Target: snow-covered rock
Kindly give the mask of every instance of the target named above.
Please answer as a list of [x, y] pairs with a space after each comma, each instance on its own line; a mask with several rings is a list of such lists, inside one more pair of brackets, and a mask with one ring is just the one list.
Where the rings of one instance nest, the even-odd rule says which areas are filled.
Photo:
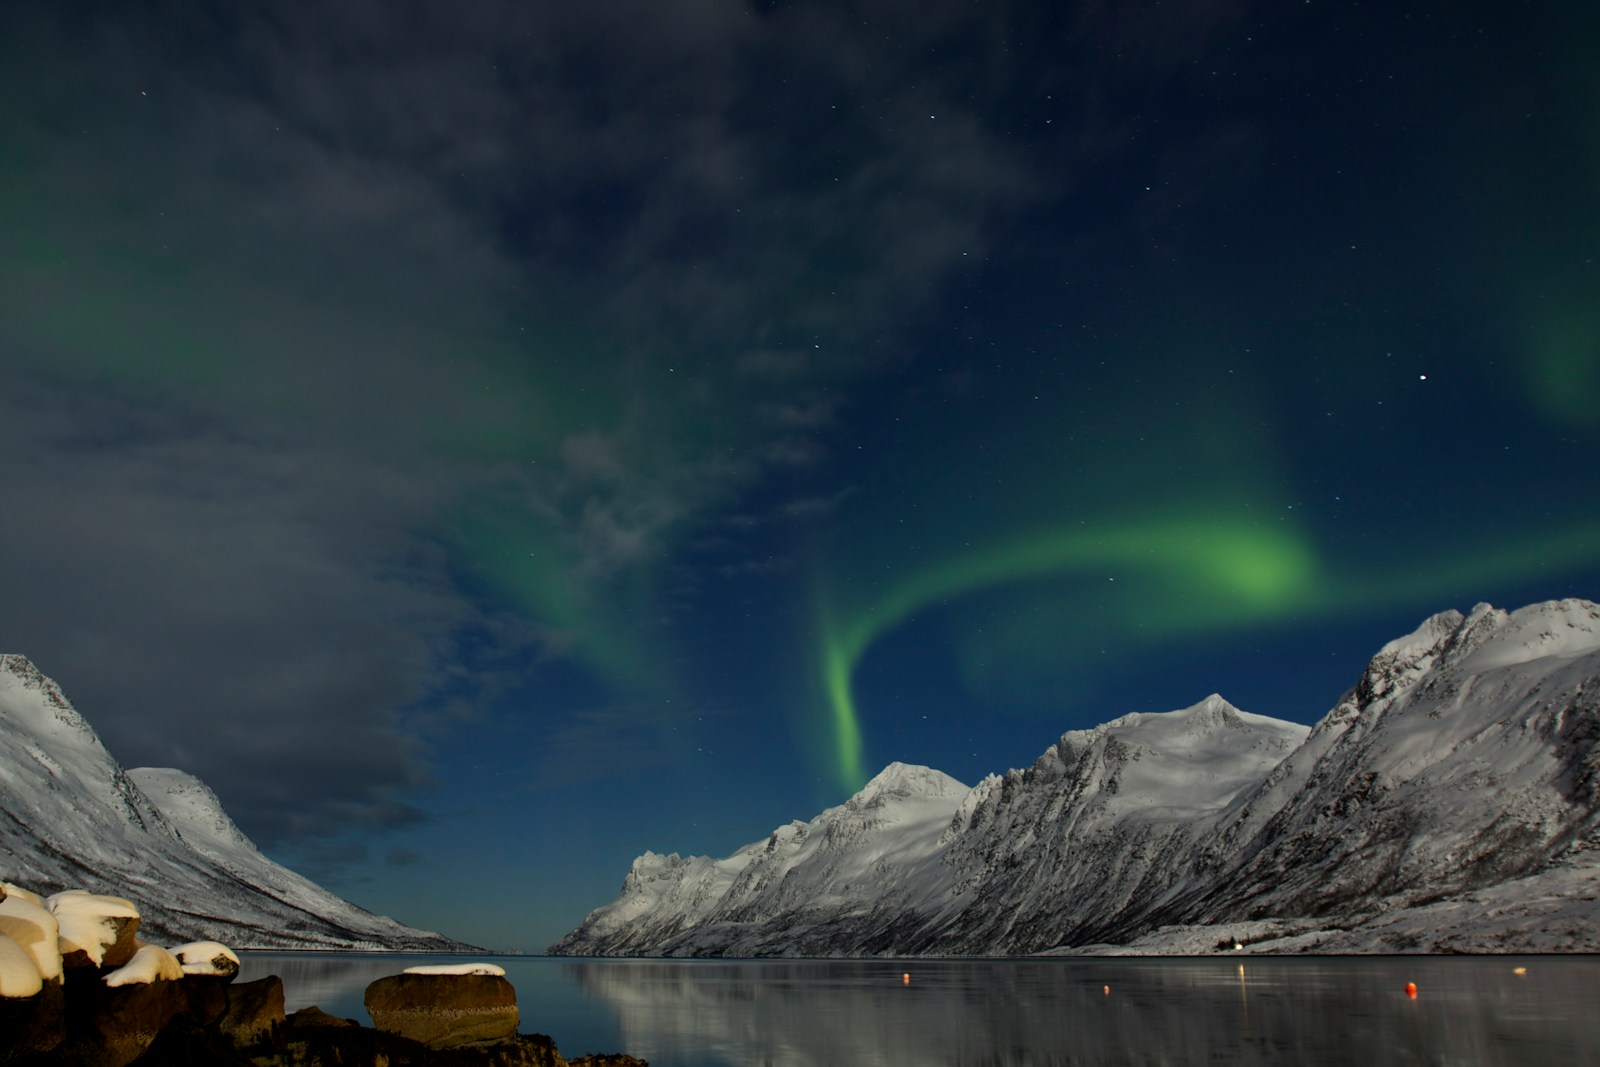
[[503, 975], [481, 973], [408, 973], [380, 978], [367, 986], [362, 1000], [377, 1030], [395, 1033], [437, 1050], [506, 1040], [516, 1035], [520, 1019], [515, 990]]
[[53, 894], [46, 903], [60, 925], [60, 946], [63, 957], [80, 956], [84, 962], [97, 966], [121, 966], [137, 951], [134, 939], [140, 920], [139, 910], [132, 902], [124, 898], [73, 889]]
[[240, 947], [278, 947], [455, 950], [466, 946], [358, 908], [265, 857], [226, 816], [212, 791], [194, 777], [172, 769], [122, 769], [56, 684], [21, 655], [0, 656], [0, 810], [11, 817], [0, 822], [0, 850], [7, 879], [49, 891], [76, 887], [126, 898], [142, 917], [141, 936], [173, 943], [215, 938]]
[[405, 968], [402, 973], [418, 975], [489, 976], [504, 977], [506, 972], [502, 966], [483, 962], [473, 963], [428, 965], [421, 965]]
[[116, 988], [129, 985], [146, 984], [157, 981], [175, 981], [184, 977], [184, 969], [169, 951], [158, 946], [146, 944], [140, 947], [127, 964], [105, 975], [102, 980], [107, 987]]
[[1355, 686], [1312, 728], [1241, 712], [1216, 695], [1178, 712], [1128, 715], [1094, 729], [1069, 732], [1028, 769], [990, 776], [969, 791], [933, 770], [893, 765], [849, 801], [806, 823], [792, 823], [723, 860], [646, 854], [635, 861], [620, 894], [550, 950], [556, 954], [733, 955], [981, 954], [1062, 951], [1222, 951], [1237, 942], [1252, 951], [1600, 950], [1600, 606], [1574, 598], [1505, 612], [1486, 605], [1438, 614], [1378, 651]]
[[214, 976], [231, 978], [239, 972], [241, 964], [237, 955], [228, 947], [212, 940], [190, 943], [172, 948], [171, 953], [186, 975]]
[[45, 980], [61, 978], [62, 973], [62, 953], [60, 947], [59, 924], [56, 918], [36, 895], [6, 883], [6, 896], [0, 900], [0, 933], [29, 953], [38, 974]]
[[43, 987], [43, 977], [40, 973], [32, 953], [5, 933], [0, 933], [0, 998], [22, 998], [31, 997], [39, 993]]

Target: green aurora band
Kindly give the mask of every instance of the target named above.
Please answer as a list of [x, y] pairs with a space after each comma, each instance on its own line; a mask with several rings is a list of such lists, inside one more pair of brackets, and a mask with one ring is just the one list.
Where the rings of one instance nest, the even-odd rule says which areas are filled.
[[872, 643], [929, 607], [982, 590], [1055, 575], [1106, 572], [1107, 579], [1142, 582], [1162, 593], [1161, 609], [1140, 618], [1144, 638], [1168, 638], [1205, 630], [1242, 627], [1291, 616], [1331, 616], [1427, 598], [1455, 584], [1475, 584], [1530, 574], [1547, 565], [1600, 561], [1600, 522], [1590, 521], [1497, 551], [1456, 551], [1448, 557], [1429, 552], [1420, 566], [1398, 568], [1382, 576], [1353, 579], [1334, 574], [1324, 564], [1309, 537], [1289, 526], [1268, 527], [1236, 517], [1207, 516], [1148, 520], [1100, 530], [1048, 530], [956, 556], [898, 582], [874, 605], [842, 622], [825, 597], [818, 612], [820, 678], [832, 731], [835, 781], [850, 793], [866, 781], [862, 730], [853, 692], [853, 673]]
[[978, 590], [1049, 574], [1114, 569], [1159, 579], [1168, 587], [1194, 594], [1191, 612], [1176, 618], [1201, 623], [1241, 622], [1270, 617], [1309, 595], [1316, 586], [1318, 563], [1308, 540], [1285, 528], [1266, 528], [1232, 519], [1187, 518], [1153, 521], [1111, 530], [1047, 530], [980, 551], [960, 555], [897, 584], [877, 605], [840, 627], [826, 608], [822, 612], [822, 680], [834, 727], [838, 782], [852, 790], [864, 781], [861, 730], [850, 683], [857, 663], [873, 641], [931, 604]]

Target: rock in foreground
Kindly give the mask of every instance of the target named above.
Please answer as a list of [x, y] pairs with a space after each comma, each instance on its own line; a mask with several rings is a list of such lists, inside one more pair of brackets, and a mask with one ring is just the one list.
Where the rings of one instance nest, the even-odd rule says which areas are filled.
[[401, 1035], [436, 1049], [509, 1039], [517, 1033], [519, 1018], [514, 988], [503, 976], [488, 974], [417, 974], [407, 973], [379, 979], [368, 986], [363, 1001], [377, 1029]]
[[140, 917], [125, 900], [67, 893], [46, 901], [13, 885], [0, 883], [0, 1064], [15, 1067], [200, 1067], [408, 1067], [645, 1067], [644, 1061], [621, 1055], [563, 1058], [548, 1036], [519, 1034], [516, 992], [496, 965], [474, 964], [434, 967], [377, 980], [365, 996], [378, 1027], [366, 1027], [310, 1007], [286, 1016], [282, 981], [275, 976], [235, 985], [239, 960], [227, 947], [211, 941], [167, 949], [133, 938]]

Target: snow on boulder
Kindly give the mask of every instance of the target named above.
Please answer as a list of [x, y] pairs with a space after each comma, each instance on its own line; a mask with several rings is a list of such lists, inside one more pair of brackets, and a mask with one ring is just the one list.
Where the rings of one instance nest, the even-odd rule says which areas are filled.
[[43, 979], [35, 963], [32, 953], [8, 935], [0, 933], [0, 998], [26, 998], [36, 996], [43, 989]]
[[147, 984], [158, 981], [175, 981], [184, 977], [184, 969], [169, 951], [154, 945], [142, 945], [128, 963], [105, 976], [103, 980], [106, 986], [113, 988], [137, 984]]
[[186, 975], [233, 977], [240, 971], [240, 961], [236, 954], [226, 946], [214, 941], [200, 941], [179, 946], [170, 950]]
[[421, 975], [474, 975], [503, 977], [506, 973], [503, 967], [494, 964], [478, 962], [474, 963], [431, 965], [420, 965], [407, 968], [401, 973]]
[[43, 907], [45, 901], [40, 896], [10, 882], [0, 882], [0, 900], [9, 897], [17, 897]]
[[139, 925], [140, 915], [135, 905], [127, 899], [90, 893], [82, 890], [68, 890], [53, 895], [47, 899], [48, 907], [60, 924], [60, 946], [67, 968], [89, 964], [96, 966], [116, 967], [126, 963], [133, 957], [137, 944], [134, 936]]
[[63, 963], [59, 942], [59, 927], [56, 917], [41, 904], [37, 896], [7, 884], [7, 895], [0, 903], [0, 933], [29, 953], [37, 973], [45, 980], [59, 979], [62, 974]]

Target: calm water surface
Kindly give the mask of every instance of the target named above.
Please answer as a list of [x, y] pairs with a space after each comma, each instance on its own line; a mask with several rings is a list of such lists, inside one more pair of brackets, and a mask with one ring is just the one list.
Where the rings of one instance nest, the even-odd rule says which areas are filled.
[[[517, 990], [524, 1031], [549, 1033], [565, 1055], [625, 1050], [659, 1067], [873, 1067], [884, 1065], [978, 1067], [1103, 1064], [1517, 1064], [1600, 1065], [1600, 957], [1097, 959], [975, 961], [662, 961], [496, 958]], [[247, 953], [240, 981], [275, 973], [284, 979], [289, 1011], [309, 1004], [370, 1024], [361, 1000], [367, 983], [420, 962], [459, 962], [461, 958], [399, 955]], [[1403, 991], [1408, 981], [1419, 987], [1414, 1000]]]

